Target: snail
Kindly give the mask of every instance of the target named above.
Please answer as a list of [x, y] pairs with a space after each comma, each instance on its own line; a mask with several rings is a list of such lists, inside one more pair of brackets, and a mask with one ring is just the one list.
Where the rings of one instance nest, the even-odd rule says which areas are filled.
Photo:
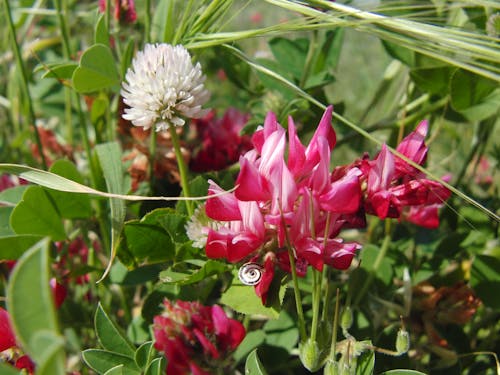
[[238, 276], [240, 280], [243, 284], [251, 286], [255, 285], [259, 283], [262, 277], [263, 271], [263, 267], [257, 263], [250, 262], [242, 265], [238, 272]]

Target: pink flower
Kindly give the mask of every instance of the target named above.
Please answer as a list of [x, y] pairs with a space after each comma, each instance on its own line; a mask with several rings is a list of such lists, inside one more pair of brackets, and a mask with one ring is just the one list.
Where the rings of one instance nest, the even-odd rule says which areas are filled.
[[[133, 23], [136, 21], [137, 17], [134, 0], [114, 0], [114, 10], [113, 15], [115, 19], [121, 23]], [[99, 8], [100, 12], [106, 12], [106, 0], [99, 0]]]
[[154, 317], [154, 324], [155, 348], [164, 353], [168, 361], [167, 370], [168, 375], [203, 374], [211, 374], [215, 366], [221, 366], [228, 354], [236, 349], [245, 336], [245, 329], [241, 323], [233, 319], [228, 318], [223, 309], [219, 305], [209, 306], [204, 306], [197, 302], [190, 302], [178, 301], [174, 304], [165, 299], [164, 304], [164, 312], [160, 315]]
[[[367, 213], [376, 215], [382, 219], [389, 218], [405, 218], [414, 223], [430, 228], [436, 228], [439, 224], [437, 209], [450, 196], [451, 192], [438, 182], [426, 179], [424, 174], [399, 157], [395, 156], [384, 146], [374, 161], [361, 160], [361, 168], [367, 184], [365, 202], [365, 208]], [[417, 127], [415, 131], [411, 133], [398, 145], [397, 150], [411, 160], [420, 165], [425, 161], [428, 149], [424, 142], [428, 126], [427, 122], [423, 121]]]
[[0, 307], [0, 352], [2, 352], [9, 349], [13, 349], [13, 353], [11, 357], [8, 362], [14, 366], [19, 369], [25, 369], [30, 375], [34, 374], [35, 365], [31, 359], [27, 355], [23, 355], [17, 344], [15, 335], [11, 325], [9, 313], [4, 309]]
[[233, 108], [229, 108], [221, 119], [215, 118], [215, 111], [211, 111], [208, 115], [200, 119], [193, 119], [191, 123], [195, 125], [197, 134], [196, 140], [201, 142], [199, 149], [194, 151], [194, 155], [190, 162], [190, 169], [196, 172], [203, 172], [223, 169], [237, 162], [240, 156], [251, 148], [250, 136], [244, 135], [240, 135], [241, 131], [248, 121], [249, 116], [240, 112]]
[[[330, 169], [330, 155], [337, 139], [331, 125], [332, 107], [328, 107], [325, 112], [309, 144], [305, 147], [298, 138], [292, 117], [288, 122], [288, 137], [272, 112], [268, 114], [262, 127], [257, 130], [252, 138], [254, 148], [240, 158], [240, 172], [237, 178], [235, 192], [209, 199], [204, 209], [208, 217], [218, 221], [208, 232], [206, 255], [211, 258], [224, 258], [233, 263], [250, 259], [254, 262], [263, 264], [263, 276], [255, 288], [257, 294], [266, 304], [268, 290], [274, 276], [274, 267], [278, 267], [290, 273], [290, 263], [285, 239], [289, 237], [295, 256], [296, 271], [300, 275], [304, 275], [309, 264], [320, 271], [325, 264], [338, 269], [347, 269], [356, 251], [361, 247], [357, 244], [347, 244], [335, 237], [345, 225], [355, 226], [365, 221], [350, 220], [349, 216], [356, 215], [361, 205], [361, 191], [359, 178], [363, 173], [357, 168], [331, 174]], [[210, 196], [224, 191], [211, 181], [209, 191]]]

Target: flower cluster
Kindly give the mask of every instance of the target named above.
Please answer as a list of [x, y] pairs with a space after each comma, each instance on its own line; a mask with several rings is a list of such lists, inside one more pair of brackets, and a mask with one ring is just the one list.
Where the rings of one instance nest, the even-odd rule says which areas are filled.
[[221, 368], [229, 353], [236, 349], [245, 336], [245, 329], [241, 323], [227, 317], [223, 309], [219, 305], [205, 306], [197, 302], [178, 301], [174, 303], [164, 300], [164, 312], [160, 315], [154, 317], [154, 324], [155, 348], [164, 353], [168, 361], [167, 370], [168, 375], [183, 375], [187, 374], [208, 375], [216, 368]]
[[[121, 23], [133, 23], [136, 21], [137, 17], [134, 0], [114, 0], [114, 7], [113, 16], [115, 20]], [[99, 0], [99, 12], [106, 12], [106, 0]]]
[[19, 369], [25, 369], [30, 374], [34, 374], [35, 365], [29, 356], [23, 354], [17, 343], [16, 337], [11, 325], [9, 313], [4, 309], [0, 307], [0, 359], [12, 364]]
[[208, 112], [200, 107], [209, 99], [209, 93], [204, 87], [203, 83], [205, 79], [199, 63], [193, 66], [189, 52], [181, 45], [174, 46], [164, 43], [162, 44], [146, 44], [144, 50], [138, 52], [132, 62], [132, 67], [126, 72], [126, 80], [123, 84], [121, 93], [124, 101], [130, 108], [126, 108], [123, 118], [130, 121], [136, 126], [142, 126], [145, 130], [155, 126], [156, 131], [167, 130], [170, 125], [181, 126], [186, 122], [182, 117], [191, 118], [201, 118]]
[[[403, 160], [392, 155], [385, 146], [373, 161], [366, 157], [350, 165], [339, 167], [330, 172], [330, 156], [336, 142], [336, 134], [331, 126], [332, 106], [325, 111], [316, 131], [307, 147], [299, 141], [292, 117], [288, 122], [288, 148], [285, 129], [278, 123], [274, 114], [269, 113], [263, 126], [252, 137], [254, 148], [240, 158], [241, 169], [236, 182], [236, 191], [208, 199], [205, 205], [206, 215], [217, 223], [207, 228], [206, 253], [209, 258], [224, 258], [233, 263], [247, 261], [262, 265], [262, 277], [255, 286], [257, 295], [266, 303], [268, 290], [273, 279], [276, 266], [287, 272], [291, 271], [291, 260], [295, 264], [297, 275], [304, 275], [309, 265], [321, 271], [325, 265], [342, 270], [349, 267], [355, 254], [361, 247], [358, 243], [345, 242], [337, 236], [343, 228], [363, 228], [366, 224], [365, 213], [374, 214], [382, 218], [391, 217], [406, 218], [429, 227], [434, 226], [437, 219], [437, 207], [450, 193], [438, 183], [428, 180], [416, 169]], [[397, 151], [420, 165], [425, 159], [427, 149], [423, 141], [428, 125], [424, 122], [398, 146]], [[215, 182], [210, 181], [209, 195], [224, 192]]]
[[203, 118], [193, 120], [192, 122], [196, 129], [196, 140], [200, 142], [200, 147], [196, 150], [190, 161], [190, 170], [197, 172], [203, 172], [223, 169], [237, 162], [240, 156], [252, 148], [250, 137], [246, 135], [240, 135], [241, 131], [249, 119], [249, 115], [240, 112], [234, 108], [229, 108], [224, 114], [223, 118], [217, 118], [213, 110]]

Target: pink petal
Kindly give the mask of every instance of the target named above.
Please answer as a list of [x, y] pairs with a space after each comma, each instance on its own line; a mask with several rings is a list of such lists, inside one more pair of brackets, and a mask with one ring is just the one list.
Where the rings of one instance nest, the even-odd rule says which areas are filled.
[[16, 346], [16, 341], [14, 333], [10, 322], [10, 318], [8, 312], [4, 309], [0, 307], [0, 352]]
[[[235, 196], [231, 193], [227, 193], [216, 197], [207, 199], [205, 206], [205, 211], [208, 217], [215, 220], [226, 221], [241, 220], [241, 215], [239, 211], [238, 202]], [[217, 194], [225, 191], [214, 182], [209, 180], [210, 187], [209, 188], [209, 195]]]
[[271, 199], [271, 188], [267, 180], [263, 177], [255, 166], [246, 157], [240, 157], [240, 172], [235, 183], [238, 186], [235, 192], [235, 197], [242, 201], [265, 201]]

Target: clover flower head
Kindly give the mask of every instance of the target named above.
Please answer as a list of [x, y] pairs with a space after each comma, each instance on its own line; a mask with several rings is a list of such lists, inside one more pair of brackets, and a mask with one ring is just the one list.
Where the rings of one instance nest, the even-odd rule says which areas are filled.
[[202, 105], [209, 99], [209, 93], [204, 87], [205, 77], [202, 72], [200, 64], [193, 65], [189, 52], [181, 45], [175, 46], [164, 44], [146, 44], [143, 51], [139, 51], [133, 60], [131, 68], [127, 71], [126, 80], [123, 84], [121, 93], [124, 101], [129, 107], [125, 109], [124, 119], [131, 121], [136, 126], [142, 126], [145, 130], [155, 126], [156, 131], [167, 130], [170, 125], [181, 126], [185, 124], [184, 118], [200, 118], [207, 114], [209, 110], [202, 109]]

